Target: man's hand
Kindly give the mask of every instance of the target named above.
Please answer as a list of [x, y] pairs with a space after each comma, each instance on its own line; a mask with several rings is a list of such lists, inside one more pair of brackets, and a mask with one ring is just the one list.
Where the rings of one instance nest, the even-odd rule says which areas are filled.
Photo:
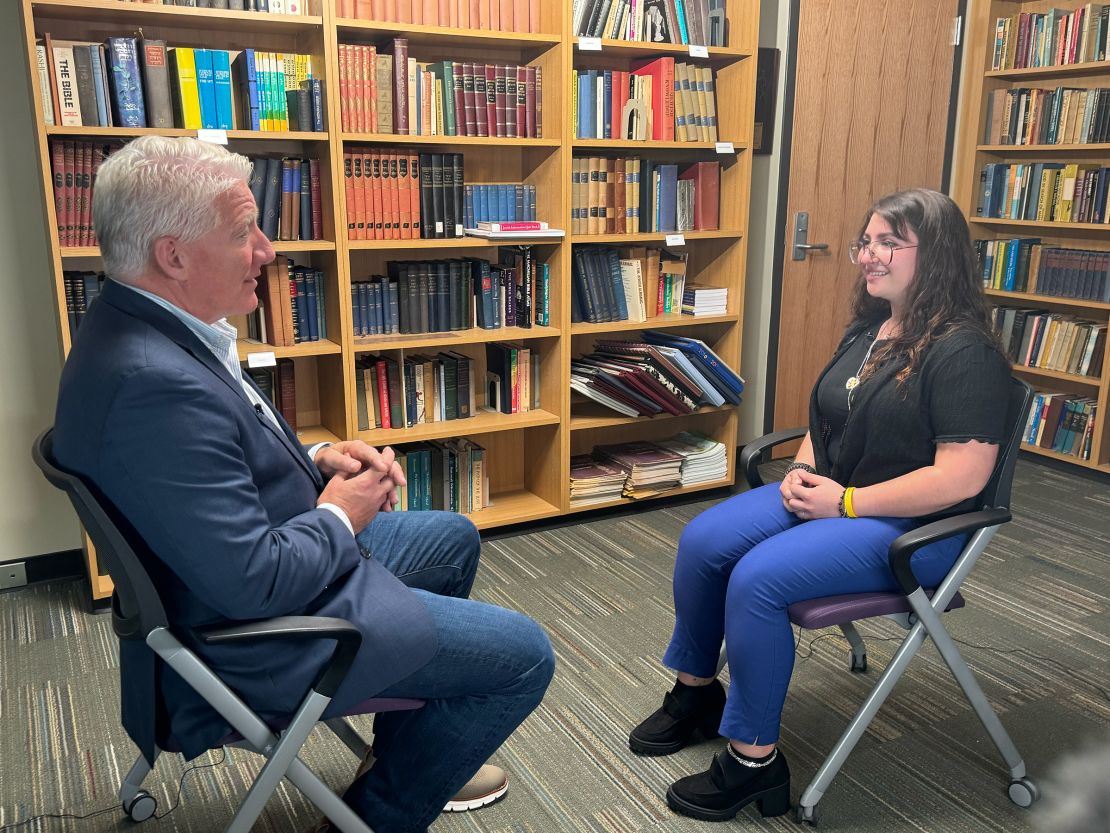
[[809, 473], [801, 469], [797, 469], [789, 473], [780, 488], [785, 508], [803, 520], [839, 517], [839, 502], [844, 489], [840, 484], [829, 478]]
[[[354, 475], [346, 471], [336, 471], [326, 485], [316, 503], [331, 503], [342, 509], [349, 519], [356, 534], [368, 526], [379, 511], [391, 511], [397, 501], [397, 484], [390, 474], [385, 473], [377, 466], [371, 465]], [[392, 449], [387, 448], [380, 454], [386, 473], [396, 466]]]
[[[383, 475], [388, 474], [397, 486], [406, 486], [407, 482], [398, 463], [394, 459], [394, 454], [390, 448], [379, 451], [360, 440], [338, 442], [321, 449], [316, 455], [315, 462], [326, 480], [340, 473], [351, 475], [374, 468]], [[394, 499], [390, 508], [397, 503]]]

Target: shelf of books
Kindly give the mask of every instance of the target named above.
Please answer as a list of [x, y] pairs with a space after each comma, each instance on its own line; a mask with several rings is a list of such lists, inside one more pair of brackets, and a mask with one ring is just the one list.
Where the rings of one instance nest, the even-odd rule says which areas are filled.
[[[460, 511], [485, 529], [731, 483], [742, 381], [737, 376], [743, 303], [758, 0], [648, 0], [643, 4], [509, 0], [21, 0], [63, 355], [105, 280], [90, 215], [98, 164], [127, 141], [143, 135], [194, 136], [249, 156], [260, 224], [278, 255], [259, 280], [259, 310], [234, 320], [242, 365], [307, 444], [356, 438], [398, 450], [409, 482], [402, 495], [403, 507]], [[94, 599], [112, 591], [88, 550]]]
[[1110, 321], [1110, 214], [1106, 206], [1110, 183], [1110, 62], [1106, 61], [1110, 6], [1067, 1], [1059, 3], [986, 0], [969, 4], [969, 70], [964, 80], [963, 99], [968, 102], [961, 139], [963, 166], [957, 173], [954, 194], [969, 219], [985, 290], [994, 307], [995, 324], [1017, 374], [1035, 387], [1036, 395], [1021, 447], [1029, 452], [1092, 469], [1110, 471], [1110, 432], [1107, 419], [1110, 373], [1105, 332]]

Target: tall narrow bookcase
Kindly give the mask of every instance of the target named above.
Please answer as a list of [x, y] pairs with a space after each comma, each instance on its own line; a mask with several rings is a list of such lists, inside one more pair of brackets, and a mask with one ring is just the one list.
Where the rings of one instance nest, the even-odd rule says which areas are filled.
[[[23, 16], [62, 353], [71, 349], [62, 271], [101, 269], [98, 249], [61, 247], [53, 196], [50, 140], [66, 137], [122, 141], [149, 133], [174, 136], [197, 135], [193, 130], [47, 126], [38, 112], [40, 93], [34, 43], [46, 33], [60, 40], [96, 41], [137, 32], [168, 45], [237, 50], [248, 48], [309, 54], [324, 76], [325, 132], [227, 131], [228, 146], [239, 153], [296, 155], [320, 161], [324, 241], [275, 242], [275, 249], [299, 264], [324, 271], [328, 339], [281, 348], [241, 340], [240, 357], [269, 352], [295, 362], [298, 434], [305, 443], [357, 437], [379, 447], [464, 436], [485, 447], [491, 503], [470, 517], [482, 529], [570, 514], [569, 491], [570, 458], [600, 443], [666, 438], [682, 430], [696, 430], [726, 444], [729, 471], [723, 480], [689, 488], [697, 491], [732, 483], [738, 422], [736, 407], [706, 408], [682, 417], [626, 418], [572, 402], [569, 386], [570, 361], [602, 337], [635, 339], [643, 328], [662, 329], [703, 339], [735, 369], [740, 366], [759, 0], [728, 0], [728, 46], [707, 48], [607, 40], [583, 44], [571, 32], [571, 2], [540, 2], [538, 32], [520, 33], [341, 18], [335, 0], [309, 0], [305, 17], [101, 0], [21, 0]], [[537, 218], [568, 231], [566, 238], [512, 241], [529, 244], [551, 273], [549, 326], [356, 337], [349, 293], [352, 281], [383, 272], [388, 260], [496, 256], [499, 243], [480, 239], [348, 241], [343, 164], [346, 147], [370, 146], [463, 154], [467, 181], [522, 182], [537, 186]], [[340, 44], [380, 44], [393, 37], [407, 38], [409, 55], [422, 62], [444, 60], [528, 64], [542, 69], [543, 136], [524, 139], [343, 133], [338, 70]], [[495, 341], [525, 345], [540, 356], [540, 408], [509, 415], [481, 409], [468, 419], [422, 424], [406, 429], [358, 430], [356, 360], [368, 353], [399, 359], [413, 353], [454, 350], [471, 358], [477, 380], [485, 376], [485, 344]], [[720, 232], [687, 232], [679, 240], [662, 233], [571, 236], [571, 165], [575, 155], [639, 155], [672, 162], [721, 161]], [[633, 61], [663, 55], [710, 65], [716, 71], [719, 143], [702, 143], [574, 139], [570, 82], [575, 67], [627, 69]], [[644, 323], [571, 324], [572, 246], [589, 243], [664, 246], [689, 253], [688, 280], [729, 289], [727, 313], [709, 318], [667, 314]], [[86, 544], [93, 602], [110, 596], [112, 582], [98, 570], [94, 551]]]
[[[974, 240], [1039, 238], [1043, 245], [1092, 251], [1110, 251], [1110, 224], [982, 217], [980, 205], [984, 167], [990, 164], [1023, 164], [1050, 163], [1110, 166], [1110, 143], [988, 144], [992, 92], [1002, 90], [1110, 87], [1110, 61], [1092, 61], [993, 69], [996, 49], [1013, 54], [1038, 33], [1018, 26], [1018, 15], [1045, 14], [1054, 9], [1068, 12], [1091, 5], [1073, 0], [1054, 2], [1007, 0], [972, 0], [968, 7], [970, 43], [962, 94], [966, 103], [959, 140], [962, 163], [954, 183], [953, 196], [966, 213]], [[1106, 410], [1110, 404], [1110, 363], [1104, 354], [1100, 376], [1092, 376], [1014, 364], [1014, 372], [1039, 390], [1083, 397], [1098, 401], [1089, 461], [1029, 442], [1023, 443], [1023, 450], [1086, 468], [1110, 473], [1110, 421]], [[1077, 298], [986, 288], [989, 301], [998, 307], [1034, 308], [1104, 324], [1110, 319], [1110, 304]], [[997, 25], [998, 18], [1015, 18], [1011, 33], [1004, 44]]]

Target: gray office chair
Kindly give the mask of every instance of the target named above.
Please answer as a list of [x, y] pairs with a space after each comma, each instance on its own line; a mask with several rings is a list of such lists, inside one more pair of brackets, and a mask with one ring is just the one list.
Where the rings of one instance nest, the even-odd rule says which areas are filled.
[[[67, 494], [115, 585], [112, 601], [113, 628], [120, 640], [141, 640], [212, 705], [234, 730], [217, 745], [245, 748], [268, 758], [227, 828], [227, 833], [248, 833], [282, 778], [286, 777], [344, 833], [374, 833], [349, 807], [296, 756], [346, 675], [361, 644], [362, 634], [347, 620], [325, 617], [279, 617], [231, 626], [197, 630], [196, 635], [207, 644], [270, 640], [299, 641], [334, 639], [336, 648], [295, 713], [267, 724], [212, 672], [197, 655], [185, 647], [170, 628], [159, 594], [123, 530], [131, 527], [80, 477], [57, 466], [52, 453], [52, 429], [47, 429], [34, 442], [31, 455], [50, 483]], [[141, 822], [155, 815], [156, 799], [141, 787], [152, 766], [141, 753], [122, 783], [119, 792], [123, 810], [133, 821]], [[368, 699], [349, 711], [346, 716], [419, 708], [424, 704], [419, 699]], [[361, 757], [368, 746], [355, 729], [341, 717], [323, 721], [356, 755]], [[178, 751], [176, 741], [171, 737], [162, 739], [162, 750]]]
[[[971, 704], [1009, 769], [1008, 795], [1017, 806], [1030, 807], [1040, 795], [1036, 783], [1027, 776], [1023, 760], [943, 624], [939, 614], [966, 604], [958, 589], [1002, 524], [1011, 520], [1009, 507], [1013, 473], [1033, 392], [1027, 383], [1013, 378], [1007, 409], [1009, 439], [979, 500], [980, 509], [935, 521], [899, 536], [890, 546], [888, 562], [902, 592], [853, 594], [814, 599], [794, 604], [787, 609], [792, 623], [808, 630], [838, 625], [851, 645], [850, 668], [852, 672], [867, 673], [866, 646], [852, 622], [878, 616], [890, 617], [909, 631], [893, 658], [801, 796], [797, 813], [798, 821], [816, 825], [816, 805], [924, 641], [929, 636]], [[922, 589], [914, 576], [911, 565], [912, 553], [926, 545], [953, 535], [973, 533], [948, 574], [936, 589]], [[773, 432], [745, 446], [739, 465], [752, 488], [764, 485], [757, 468], [767, 451], [780, 444], [805, 436], [806, 427]]]

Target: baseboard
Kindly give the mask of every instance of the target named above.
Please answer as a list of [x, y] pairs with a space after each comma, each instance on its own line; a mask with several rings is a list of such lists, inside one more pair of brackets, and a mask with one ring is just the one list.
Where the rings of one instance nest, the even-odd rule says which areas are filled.
[[79, 548], [58, 552], [34, 556], [23, 559], [9, 559], [0, 563], [0, 565], [18, 562], [23, 562], [27, 573], [28, 584], [76, 579], [84, 577], [86, 568], [83, 553]]

